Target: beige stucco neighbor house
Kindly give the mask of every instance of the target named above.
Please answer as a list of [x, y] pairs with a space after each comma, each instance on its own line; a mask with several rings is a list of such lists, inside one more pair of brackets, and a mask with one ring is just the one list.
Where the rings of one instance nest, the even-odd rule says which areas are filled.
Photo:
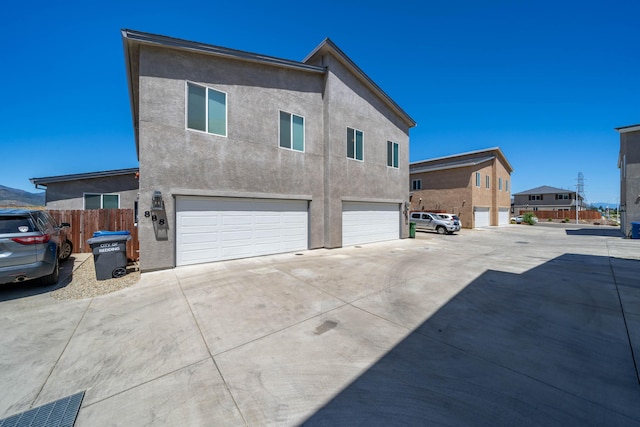
[[29, 180], [39, 189], [46, 189], [46, 209], [71, 210], [108, 209], [135, 209], [138, 195], [138, 168], [123, 169], [64, 175], [35, 178]]
[[503, 225], [509, 224], [511, 199], [510, 194], [510, 175], [513, 169], [499, 147], [480, 150], [410, 163], [411, 211], [436, 211], [457, 214], [460, 218], [462, 227], [469, 228]]
[[300, 62], [131, 30], [122, 31], [135, 137], [140, 169], [139, 230], [141, 271], [200, 263], [317, 248], [332, 248], [407, 237], [409, 225], [405, 215], [409, 200], [409, 131], [416, 123], [378, 86], [328, 38]]
[[618, 162], [618, 167], [620, 170], [620, 202], [621, 230], [625, 236], [629, 235], [631, 231], [631, 222], [640, 222], [640, 124], [621, 127], [615, 129], [620, 135], [620, 148]]

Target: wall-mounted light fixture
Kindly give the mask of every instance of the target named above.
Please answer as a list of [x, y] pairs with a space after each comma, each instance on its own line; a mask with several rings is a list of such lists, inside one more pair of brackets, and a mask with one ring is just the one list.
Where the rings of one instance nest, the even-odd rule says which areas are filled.
[[160, 191], [156, 190], [153, 194], [152, 199], [152, 203], [151, 210], [163, 210], [163, 203], [162, 196]]

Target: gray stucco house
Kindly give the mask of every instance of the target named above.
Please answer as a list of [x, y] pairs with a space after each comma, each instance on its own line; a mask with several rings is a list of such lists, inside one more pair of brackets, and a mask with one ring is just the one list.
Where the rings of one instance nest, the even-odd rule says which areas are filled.
[[140, 266], [142, 271], [199, 263], [318, 248], [331, 248], [408, 237], [409, 130], [416, 123], [328, 38], [300, 62], [124, 29], [122, 33], [140, 175]]
[[46, 205], [47, 209], [70, 210], [101, 209], [115, 208], [120, 209], [135, 209], [138, 195], [138, 168], [123, 169], [37, 178], [31, 178], [30, 181], [39, 189], [46, 188]]
[[620, 135], [620, 148], [618, 162], [618, 167], [620, 170], [620, 201], [621, 231], [627, 236], [631, 231], [631, 222], [640, 221], [640, 124], [621, 127], [615, 129]]
[[583, 197], [571, 190], [548, 186], [541, 186], [535, 188], [514, 194], [513, 209], [514, 215], [519, 215], [525, 212], [535, 211], [565, 211], [569, 216], [569, 212], [573, 212], [573, 217], [575, 217], [576, 205], [579, 211], [585, 209]]

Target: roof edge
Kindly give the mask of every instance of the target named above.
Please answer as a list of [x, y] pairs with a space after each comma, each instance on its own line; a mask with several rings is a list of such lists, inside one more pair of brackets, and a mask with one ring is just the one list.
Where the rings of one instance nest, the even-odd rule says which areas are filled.
[[640, 124], [634, 124], [636, 125], [632, 125], [615, 128], [613, 129], [620, 133], [632, 132], [633, 131], [640, 131]]
[[490, 153], [494, 152], [497, 153], [505, 165], [509, 170], [510, 173], [515, 171], [500, 148], [499, 146], [494, 147], [455, 154], [454, 155], [444, 156], [436, 158], [423, 160], [409, 163], [409, 166], [430, 162], [448, 159], [452, 159], [458, 157], [483, 153]]
[[72, 181], [82, 179], [89, 179], [105, 177], [126, 175], [138, 173], [140, 168], [129, 168], [125, 169], [121, 169], [105, 171], [83, 173], [54, 176], [35, 178], [30, 178], [30, 181], [35, 185], [45, 185], [51, 183]]

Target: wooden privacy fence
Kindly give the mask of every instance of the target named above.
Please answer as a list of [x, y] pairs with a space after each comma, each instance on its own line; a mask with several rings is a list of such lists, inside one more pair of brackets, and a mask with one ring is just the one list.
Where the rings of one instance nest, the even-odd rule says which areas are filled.
[[[575, 211], [544, 211], [541, 210], [537, 211], [527, 211], [532, 213], [540, 219], [548, 219], [548, 218], [560, 220], [568, 218], [574, 220], [575, 220]], [[602, 214], [600, 212], [592, 210], [586, 210], [582, 211], [579, 211], [579, 220], [599, 220], [602, 218]], [[521, 212], [521, 215], [526, 213], [528, 212]]]
[[133, 209], [94, 209], [90, 210], [47, 210], [58, 223], [66, 222], [72, 224], [67, 231], [68, 239], [73, 243], [73, 252], [78, 253], [92, 253], [91, 247], [85, 242], [92, 237], [94, 232], [102, 230], [113, 231], [119, 231], [126, 230], [130, 232], [132, 238], [127, 244], [127, 255], [130, 260], [137, 260], [139, 257], [139, 248], [138, 231], [134, 221], [134, 213]]

